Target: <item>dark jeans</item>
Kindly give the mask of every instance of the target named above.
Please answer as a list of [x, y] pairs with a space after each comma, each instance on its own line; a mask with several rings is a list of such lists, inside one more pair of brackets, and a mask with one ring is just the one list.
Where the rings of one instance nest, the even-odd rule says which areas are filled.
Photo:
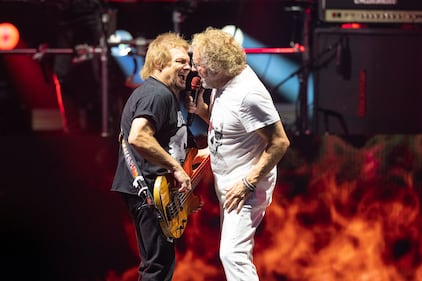
[[138, 242], [139, 251], [141, 260], [139, 268], [139, 281], [171, 281], [175, 267], [175, 250], [174, 243], [168, 240], [161, 229], [155, 208], [146, 204], [141, 198], [135, 195], [123, 195], [134, 221]]

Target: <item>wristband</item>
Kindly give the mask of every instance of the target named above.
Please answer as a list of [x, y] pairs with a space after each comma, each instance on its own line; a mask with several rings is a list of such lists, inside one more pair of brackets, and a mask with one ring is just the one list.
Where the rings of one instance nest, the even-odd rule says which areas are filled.
[[256, 189], [256, 185], [255, 185], [251, 183], [245, 178], [242, 179], [243, 184], [247, 187], [250, 192], [254, 192]]

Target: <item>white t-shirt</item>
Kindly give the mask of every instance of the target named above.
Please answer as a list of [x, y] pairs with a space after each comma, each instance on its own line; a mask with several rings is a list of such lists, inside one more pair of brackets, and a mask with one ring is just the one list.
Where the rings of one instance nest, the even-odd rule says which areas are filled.
[[[248, 175], [252, 168], [256, 163], [267, 144], [255, 131], [255, 130], [277, 122], [280, 117], [274, 105], [270, 94], [251, 68], [247, 66], [240, 74], [227, 83], [223, 89], [213, 89], [211, 98], [213, 102], [208, 135], [208, 144], [210, 152], [211, 165], [213, 170], [217, 194], [223, 203], [225, 193], [224, 189], [230, 185]], [[275, 167], [266, 177], [258, 183], [256, 192], [258, 199], [270, 202], [273, 189], [275, 184], [277, 171]]]

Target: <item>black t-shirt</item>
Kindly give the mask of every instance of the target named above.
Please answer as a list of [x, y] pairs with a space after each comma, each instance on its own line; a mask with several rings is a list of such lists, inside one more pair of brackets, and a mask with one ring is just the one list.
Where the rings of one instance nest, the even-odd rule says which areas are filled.
[[[147, 118], [154, 126], [156, 132], [154, 136], [163, 148], [182, 164], [186, 154], [187, 142], [187, 128], [180, 108], [180, 104], [175, 95], [164, 84], [153, 78], [150, 78], [144, 81], [143, 85], [135, 89], [127, 101], [123, 110], [121, 120], [121, 129], [127, 139], [133, 119], [139, 117]], [[136, 194], [136, 190], [132, 187], [133, 177], [130, 173], [124, 158], [122, 149], [120, 146], [118, 164], [111, 190], [132, 194]], [[168, 173], [166, 169], [152, 164], [147, 161], [136, 152], [134, 148], [128, 145], [149, 187], [151, 192], [153, 192], [153, 186], [156, 176]]]

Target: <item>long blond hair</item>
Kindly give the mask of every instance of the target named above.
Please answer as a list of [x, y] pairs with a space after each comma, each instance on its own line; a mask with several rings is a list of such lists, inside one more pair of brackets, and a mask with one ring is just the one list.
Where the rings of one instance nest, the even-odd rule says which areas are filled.
[[180, 35], [176, 33], [171, 32], [167, 32], [159, 35], [149, 44], [148, 49], [146, 53], [144, 65], [140, 73], [143, 80], [144, 80], [151, 76], [156, 69], [161, 69], [165, 67], [171, 60], [171, 55], [169, 50], [173, 48], [182, 48], [188, 51], [189, 49], [189, 43]]

